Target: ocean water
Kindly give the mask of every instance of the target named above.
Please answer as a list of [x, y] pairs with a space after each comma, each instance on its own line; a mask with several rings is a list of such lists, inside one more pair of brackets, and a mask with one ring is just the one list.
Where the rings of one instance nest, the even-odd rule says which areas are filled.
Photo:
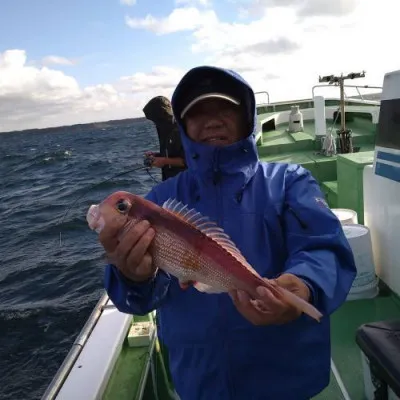
[[[145, 195], [160, 177], [159, 170], [151, 170], [151, 175], [143, 169], [105, 182], [108, 178], [142, 165], [144, 150], [158, 150], [158, 139], [152, 123], [139, 121], [129, 126], [92, 130], [82, 127], [81, 132], [49, 132], [0, 134], [0, 253], [1, 257], [0, 278], [0, 399], [40, 399], [102, 293], [103, 288], [104, 254], [95, 233], [89, 230], [85, 218], [89, 205], [100, 201], [115, 190], [128, 190], [140, 195]], [[96, 182], [104, 182], [94, 188], [90, 188]], [[74, 200], [86, 193], [74, 206]]]

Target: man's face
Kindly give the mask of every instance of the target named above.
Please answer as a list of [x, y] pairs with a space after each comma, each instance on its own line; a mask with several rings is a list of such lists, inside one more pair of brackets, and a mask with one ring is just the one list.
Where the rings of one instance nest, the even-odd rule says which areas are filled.
[[212, 98], [201, 101], [192, 107], [187, 113], [184, 118], [187, 134], [193, 141], [208, 144], [215, 146], [225, 146], [236, 142], [248, 135], [239, 106], [225, 100]]

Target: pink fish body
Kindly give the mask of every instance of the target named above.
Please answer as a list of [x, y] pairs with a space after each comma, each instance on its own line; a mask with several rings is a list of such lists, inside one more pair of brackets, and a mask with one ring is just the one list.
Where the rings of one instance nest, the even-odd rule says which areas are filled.
[[222, 293], [234, 289], [240, 289], [245, 291], [254, 299], [258, 298], [256, 290], [258, 286], [263, 286], [272, 291], [274, 295], [319, 321], [322, 315], [314, 306], [292, 293], [263, 279], [249, 264], [236, 246], [225, 232], [207, 217], [179, 202], [173, 199], [168, 199], [161, 207], [139, 196], [126, 192], [119, 191], [111, 195], [98, 205], [93, 205], [88, 209], [87, 220], [90, 228], [99, 232], [107, 225], [111, 224], [122, 231], [128, 226], [144, 219], [148, 220], [156, 233], [149, 250], [155, 266], [176, 277], [181, 283], [192, 282], [194, 287], [201, 292], [210, 293]]

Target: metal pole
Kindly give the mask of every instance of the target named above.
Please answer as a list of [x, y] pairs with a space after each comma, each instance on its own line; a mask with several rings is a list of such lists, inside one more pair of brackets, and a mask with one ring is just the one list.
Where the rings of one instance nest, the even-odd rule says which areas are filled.
[[344, 81], [342, 77], [340, 79], [339, 77], [340, 93], [340, 100], [341, 118], [341, 128], [343, 132], [345, 129], [345, 107], [344, 88]]
[[331, 75], [319, 77], [319, 82], [326, 82], [332, 85], [339, 85], [340, 89], [340, 101], [341, 123], [341, 129], [337, 131], [339, 138], [341, 150], [341, 153], [352, 153], [353, 149], [351, 137], [351, 130], [346, 129], [345, 118], [345, 101], [344, 84], [344, 80], [348, 79], [352, 79], [365, 77], [365, 73], [364, 71], [360, 73], [351, 73], [345, 76], [344, 77], [342, 73], [340, 76]]

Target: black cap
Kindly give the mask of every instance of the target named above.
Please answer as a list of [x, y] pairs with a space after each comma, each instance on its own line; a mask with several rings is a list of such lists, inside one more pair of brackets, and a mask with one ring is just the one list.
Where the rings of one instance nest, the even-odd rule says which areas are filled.
[[182, 80], [175, 94], [175, 106], [176, 117], [182, 119], [191, 107], [203, 100], [209, 98], [219, 98], [229, 101], [234, 104], [239, 105], [243, 102], [245, 93], [243, 86], [235, 78], [231, 77], [225, 72], [213, 68], [201, 67], [190, 71]]

